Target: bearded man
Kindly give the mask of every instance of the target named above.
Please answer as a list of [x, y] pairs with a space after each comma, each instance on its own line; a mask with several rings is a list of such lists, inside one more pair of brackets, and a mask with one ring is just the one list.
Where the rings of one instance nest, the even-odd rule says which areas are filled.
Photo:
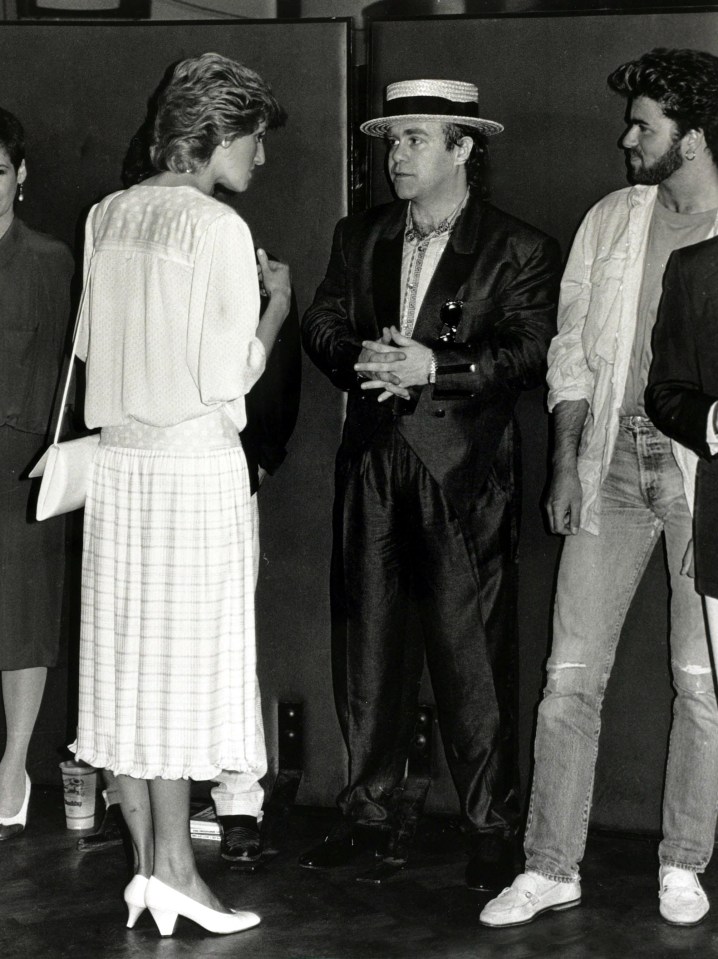
[[543, 912], [579, 905], [581, 897], [579, 873], [588, 825], [603, 698], [627, 609], [662, 532], [664, 536], [671, 593], [670, 628], [671, 660], [675, 698], [663, 801], [663, 838], [659, 848], [660, 916], [675, 925], [692, 925], [703, 919], [710, 905], [698, 879], [711, 857], [715, 836], [718, 787], [718, 711], [700, 596], [681, 566], [692, 536], [693, 473], [687, 451], [663, 436], [646, 416], [643, 397], [651, 358], [651, 335], [661, 294], [663, 272], [672, 251], [716, 235], [718, 198], [718, 58], [698, 51], [657, 49], [619, 67], [608, 79], [609, 86], [628, 100], [627, 130], [621, 141], [633, 186], [608, 195], [590, 210], [577, 233], [562, 281], [557, 334], [549, 350], [549, 405], [555, 419], [555, 446], [547, 509], [552, 532], [565, 536], [558, 577], [547, 684], [538, 716], [533, 787], [525, 841], [526, 871], [482, 910], [481, 923], [492, 927], [527, 923]]

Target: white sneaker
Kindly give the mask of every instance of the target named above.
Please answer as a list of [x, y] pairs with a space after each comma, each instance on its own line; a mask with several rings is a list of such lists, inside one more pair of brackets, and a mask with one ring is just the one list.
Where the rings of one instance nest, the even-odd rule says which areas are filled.
[[710, 907], [708, 899], [695, 872], [690, 870], [676, 867], [661, 866], [659, 873], [659, 886], [660, 914], [665, 921], [674, 925], [689, 926], [701, 922], [708, 912]]
[[505, 889], [485, 906], [478, 918], [483, 925], [492, 927], [513, 926], [528, 923], [546, 911], [568, 909], [581, 903], [581, 889], [579, 880], [567, 882], [554, 881], [535, 873], [528, 872], [517, 875], [511, 886]]

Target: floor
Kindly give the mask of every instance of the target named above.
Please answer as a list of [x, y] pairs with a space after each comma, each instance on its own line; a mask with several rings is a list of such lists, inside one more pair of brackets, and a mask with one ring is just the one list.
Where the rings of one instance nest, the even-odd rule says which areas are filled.
[[171, 939], [162, 939], [146, 912], [134, 930], [127, 930], [121, 892], [126, 879], [124, 854], [120, 846], [81, 855], [76, 848], [79, 833], [66, 830], [60, 792], [52, 786], [33, 790], [27, 829], [23, 836], [0, 847], [0, 958], [5, 959], [107, 959], [246, 956], [258, 959], [524, 959], [547, 957], [554, 959], [653, 959], [718, 956], [718, 864], [707, 872], [704, 885], [716, 902], [716, 912], [698, 927], [682, 929], [663, 924], [657, 913], [655, 842], [644, 839], [597, 835], [590, 838], [583, 874], [584, 903], [580, 908], [544, 916], [531, 925], [503, 930], [482, 929], [477, 920], [483, 897], [463, 886], [464, 855], [460, 835], [450, 821], [423, 820], [409, 865], [381, 887], [355, 881], [372, 864], [368, 861], [323, 874], [298, 868], [297, 853], [321, 839], [334, 814], [299, 808], [291, 814], [285, 849], [253, 876], [229, 871], [218, 857], [218, 842], [195, 841], [195, 849], [202, 873], [230, 904], [258, 912], [264, 919], [258, 928], [229, 937], [212, 936], [181, 918]]

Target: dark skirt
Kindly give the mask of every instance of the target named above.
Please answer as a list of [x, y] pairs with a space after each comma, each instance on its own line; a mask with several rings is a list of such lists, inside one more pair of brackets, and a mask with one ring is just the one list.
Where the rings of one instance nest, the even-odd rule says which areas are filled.
[[37, 481], [21, 480], [43, 446], [43, 437], [2, 426], [0, 430], [0, 670], [14, 670], [33, 667], [57, 665], [62, 609], [65, 557], [65, 524], [63, 516], [37, 522], [34, 517], [35, 496], [30, 494]]

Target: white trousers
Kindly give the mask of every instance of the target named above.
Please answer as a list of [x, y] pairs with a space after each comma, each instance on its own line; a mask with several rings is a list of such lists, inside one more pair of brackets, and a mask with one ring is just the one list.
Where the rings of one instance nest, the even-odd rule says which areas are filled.
[[[257, 764], [251, 772], [239, 772], [231, 770], [224, 770], [216, 778], [211, 794], [217, 816], [244, 815], [254, 817], [261, 821], [264, 792], [258, 781], [267, 773], [267, 763], [260, 693], [257, 682], [255, 727]], [[257, 585], [259, 566], [259, 517], [257, 495], [251, 497], [255, 590]]]

